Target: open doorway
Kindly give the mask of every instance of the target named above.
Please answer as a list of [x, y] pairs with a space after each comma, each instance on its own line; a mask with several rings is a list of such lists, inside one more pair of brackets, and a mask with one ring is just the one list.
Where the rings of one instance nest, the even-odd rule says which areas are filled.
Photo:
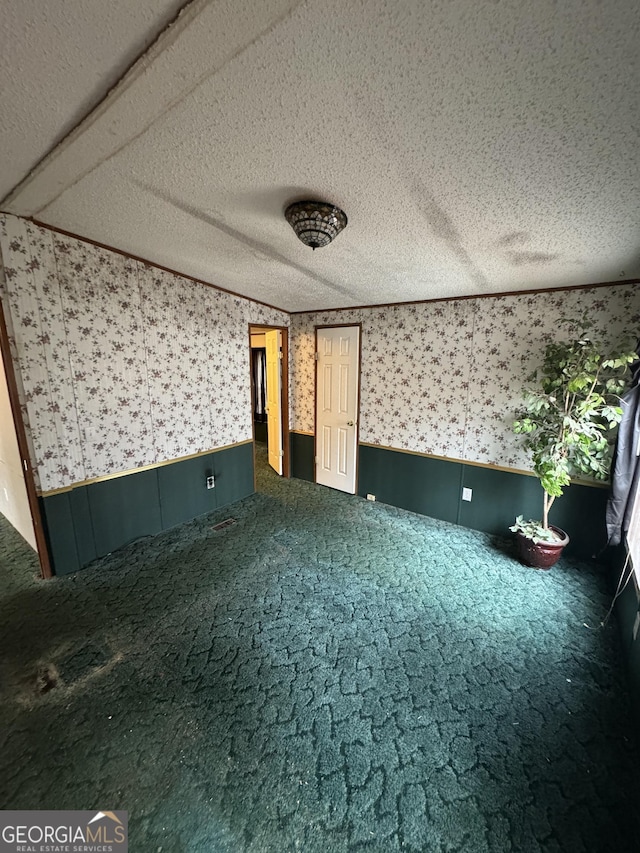
[[288, 478], [290, 474], [290, 463], [288, 417], [288, 328], [280, 326], [249, 325], [252, 416], [254, 447], [254, 463], [256, 451], [266, 452], [269, 466], [279, 475]]

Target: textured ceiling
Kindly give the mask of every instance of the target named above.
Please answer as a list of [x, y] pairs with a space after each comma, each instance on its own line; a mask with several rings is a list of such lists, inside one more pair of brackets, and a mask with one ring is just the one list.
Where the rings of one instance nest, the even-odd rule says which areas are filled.
[[[261, 0], [195, 0], [167, 27], [179, 4], [173, 2], [47, 2], [46, 13], [28, 18], [27, 3], [10, 0], [0, 14], [9, 49], [0, 60], [3, 126], [0, 184], [9, 193], [0, 206], [291, 311], [584, 284], [640, 277], [640, 61], [640, 5], [634, 0], [607, 3], [590, 0], [495, 2], [472, 0]], [[306, 196], [323, 198], [345, 209], [350, 225], [330, 246], [313, 252], [298, 241], [282, 215], [287, 202]], [[92, 114], [89, 109], [121, 78]], [[141, 59], [122, 77], [138, 51]]]
[[126, 70], [153, 41], [184, 4], [184, 0], [111, 0], [102, 3], [95, 0], [48, 0], [36, 3], [20, 0], [2, 0], [0, 7], [0, 114], [2, 118], [0, 125], [0, 197], [4, 197], [107, 93], [118, 81]]

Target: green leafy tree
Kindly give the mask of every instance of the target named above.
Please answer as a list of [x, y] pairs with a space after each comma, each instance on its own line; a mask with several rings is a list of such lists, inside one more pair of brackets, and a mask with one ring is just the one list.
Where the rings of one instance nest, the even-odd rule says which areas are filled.
[[[525, 436], [524, 447], [531, 455], [534, 471], [540, 480], [544, 493], [542, 522], [524, 522], [520, 516], [513, 527], [536, 541], [553, 539], [548, 520], [550, 507], [577, 474], [587, 475], [598, 480], [606, 480], [609, 474], [612, 452], [612, 431], [621, 420], [620, 396], [625, 389], [628, 366], [638, 357], [630, 348], [604, 354], [602, 345], [591, 337], [592, 322], [584, 317], [578, 327], [578, 333], [566, 340], [547, 344], [542, 365], [528, 377], [523, 406], [517, 411], [513, 430]], [[572, 325], [571, 321], [563, 321], [563, 325]]]

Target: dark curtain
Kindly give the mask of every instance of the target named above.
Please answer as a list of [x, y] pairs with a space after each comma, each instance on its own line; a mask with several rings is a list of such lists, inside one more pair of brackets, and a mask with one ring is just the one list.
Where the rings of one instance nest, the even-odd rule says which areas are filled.
[[266, 348], [254, 348], [252, 351], [252, 361], [253, 383], [254, 396], [253, 403], [254, 420], [261, 422], [266, 422], [267, 418], [266, 411]]
[[[640, 447], [640, 360], [636, 360], [632, 366], [633, 373], [631, 387], [621, 399], [623, 414], [619, 427], [612, 467], [612, 479], [611, 494], [607, 505], [606, 518], [608, 545], [619, 545], [623, 535], [628, 531], [635, 494], [640, 473], [639, 459]], [[635, 351], [640, 355], [640, 343]]]

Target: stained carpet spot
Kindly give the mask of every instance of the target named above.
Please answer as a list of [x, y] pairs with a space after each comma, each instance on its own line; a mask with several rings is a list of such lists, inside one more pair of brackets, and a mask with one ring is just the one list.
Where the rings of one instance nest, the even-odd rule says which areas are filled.
[[39, 666], [36, 677], [36, 692], [40, 694], [46, 693], [58, 685], [59, 681], [59, 672], [54, 664], [49, 663]]
[[89, 675], [96, 669], [105, 665], [110, 660], [110, 654], [100, 645], [90, 643], [82, 646], [66, 656], [58, 663], [58, 670], [65, 684], [69, 685]]

